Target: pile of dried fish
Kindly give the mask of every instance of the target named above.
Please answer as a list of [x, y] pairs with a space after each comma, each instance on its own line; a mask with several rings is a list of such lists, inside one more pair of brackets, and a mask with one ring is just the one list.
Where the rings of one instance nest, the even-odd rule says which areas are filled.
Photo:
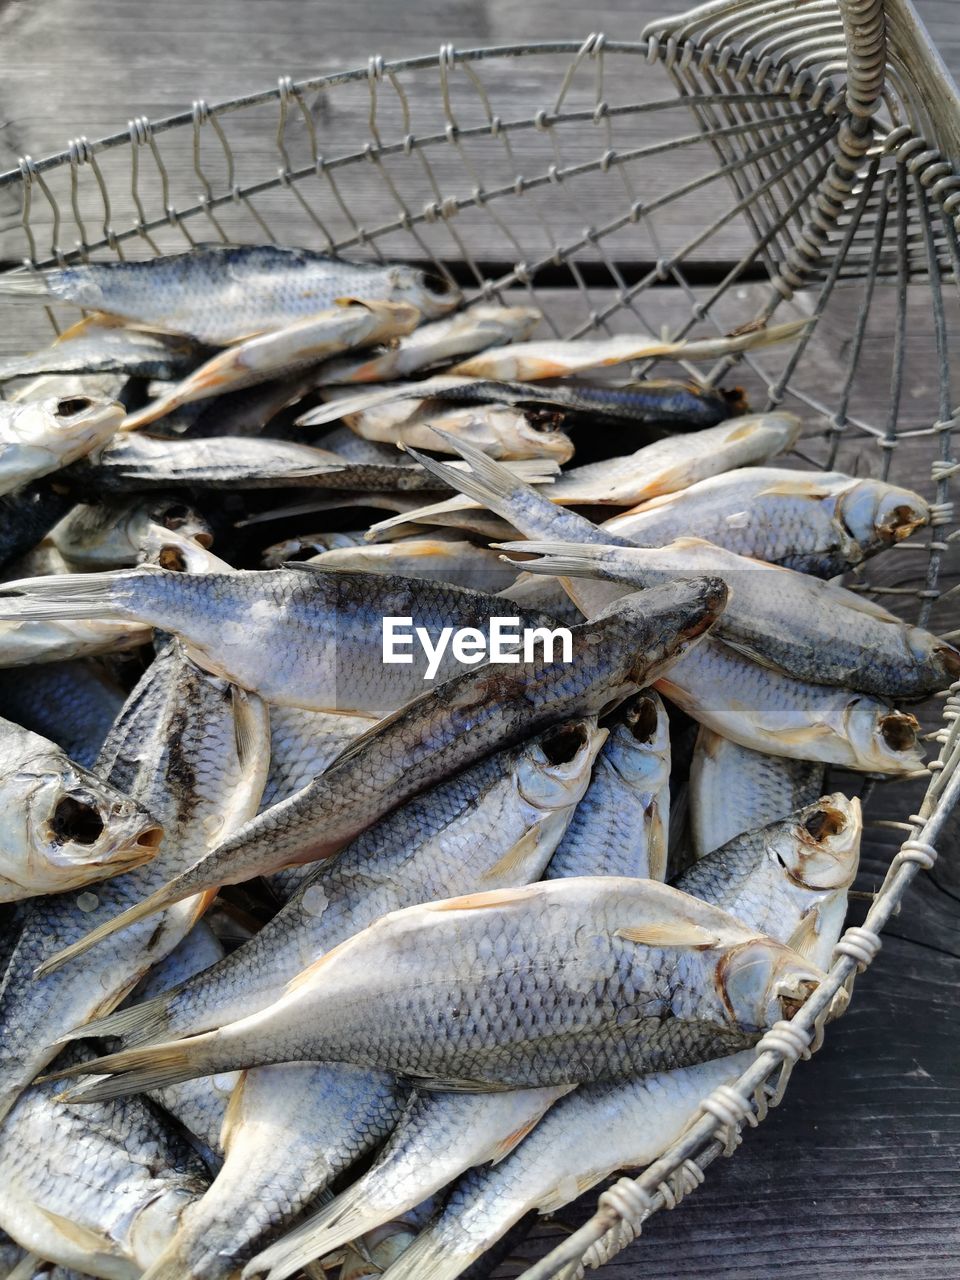
[[960, 675], [960, 652], [833, 580], [931, 521], [924, 499], [882, 481], [801, 470], [785, 461], [805, 427], [789, 412], [752, 413], [738, 388], [632, 376], [632, 363], [713, 361], [794, 338], [803, 322], [675, 343], [639, 333], [571, 342], [537, 338], [538, 311], [490, 302], [465, 307], [456, 289], [409, 266], [353, 263], [294, 248], [216, 246], [155, 260], [67, 265], [0, 276], [0, 295], [86, 312], [48, 348], [1, 362], [0, 794], [6, 811], [0, 853], [0, 1214], [0, 1275], [208, 1280], [302, 1275], [430, 1280], [489, 1274], [520, 1223], [562, 1207], [615, 1172], [653, 1162], [695, 1118], [704, 1095], [739, 1076], [763, 1032], [798, 1009], [829, 967], [858, 865], [862, 812], [828, 768], [907, 778], [923, 763], [913, 705]]

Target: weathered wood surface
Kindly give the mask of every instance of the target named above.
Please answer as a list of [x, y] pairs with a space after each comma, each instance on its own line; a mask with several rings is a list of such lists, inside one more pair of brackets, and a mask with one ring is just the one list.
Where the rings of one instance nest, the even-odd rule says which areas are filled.
[[[931, 876], [922, 876], [889, 929], [879, 959], [858, 984], [851, 1012], [831, 1030], [823, 1052], [796, 1072], [785, 1102], [731, 1161], [714, 1164], [703, 1187], [677, 1213], [658, 1215], [638, 1242], [605, 1271], [614, 1280], [691, 1280], [719, 1274], [731, 1280], [862, 1276], [877, 1280], [952, 1280], [960, 1271], [960, 1085], [955, 1006], [960, 975], [958, 823], [941, 840], [942, 862]], [[433, 50], [443, 41], [466, 47], [606, 32], [611, 38], [634, 39], [650, 16], [684, 9], [683, 0], [602, 0], [586, 9], [570, 0], [517, 4], [502, 0], [354, 0], [349, 4], [261, 0], [199, 5], [183, 0], [48, 0], [42, 5], [0, 0], [4, 74], [0, 81], [0, 169], [27, 153], [39, 158], [79, 134], [94, 138], [124, 127], [132, 115], [160, 116], [186, 108], [201, 94], [209, 103], [273, 84], [280, 74], [301, 78], [363, 63], [375, 52], [391, 58]], [[593, 181], [588, 196], [559, 187], [512, 203], [511, 224], [525, 254], [541, 254], [552, 236], [574, 238], [586, 222], [598, 224], [624, 207], [623, 184]], [[829, 402], [842, 384], [846, 349], [860, 297], [856, 286], [838, 295], [812, 343], [803, 371], [807, 392]], [[552, 105], [563, 69], [527, 61], [481, 70], [505, 121]], [[864, 356], [859, 411], [869, 422], [884, 421], [895, 313], [888, 296], [875, 302]], [[920, 333], [910, 351], [902, 426], [929, 423], [935, 364], [923, 290], [909, 296], [909, 330]], [[324, 154], [362, 142], [368, 90], [363, 85], [329, 92], [311, 106]], [[224, 124], [242, 159], [238, 180], [275, 165], [275, 105], [248, 128], [237, 115]], [[960, 70], [960, 34], [955, 0], [918, 0], [917, 6], [954, 73]], [[891, 478], [912, 482], [929, 496], [930, 437], [919, 437], [897, 446]], [[476, 257], [513, 262], [517, 251], [488, 217], [459, 224]], [[857, 886], [875, 890], [900, 838], [891, 830], [872, 830]], [[176, 183], [196, 194], [188, 139], [167, 135], [158, 142]], [[353, 173], [350, 200], [371, 226], [384, 208], [381, 180]], [[20, 256], [19, 202], [0, 190], [0, 256]], [[641, 71], [642, 87], [629, 83], [636, 61], [618, 75], [608, 59], [619, 92], [659, 98], [672, 92], [662, 73]], [[653, 327], [676, 324], [686, 301], [659, 289], [641, 300]], [[747, 245], [745, 228], [733, 227], [702, 248], [699, 262], [732, 261]], [[415, 133], [437, 125], [436, 81], [411, 91]], [[517, 141], [515, 166], [528, 174], [549, 155], [550, 140], [533, 131]], [[589, 125], [561, 140], [568, 160], [593, 158], [606, 143]], [[390, 172], [421, 208], [427, 186], [414, 159], [401, 158]], [[875, 801], [874, 816], [903, 818], [913, 799], [893, 784]], [[702, 225], [703, 206], [692, 203], [678, 209], [667, 230], [678, 239]], [[572, 326], [602, 297], [556, 298], [558, 321]], [[917, 556], [893, 552], [882, 575], [890, 583], [917, 573]], [[130, 168], [114, 173], [104, 161], [119, 230]], [[381, 125], [386, 136], [398, 136], [402, 126], [388, 85], [383, 85]], [[440, 180], [458, 190], [465, 170], [440, 148], [436, 165]], [[489, 186], [511, 166], [488, 150], [475, 156]], [[675, 182], [700, 170], [706, 159], [691, 152], [671, 157]], [[680, 112], [646, 120], [650, 138], [677, 133]], [[540, 1253], [557, 1228], [547, 1224], [520, 1251], [525, 1259]], [[588, 65], [574, 86], [574, 100], [588, 106], [595, 98]], [[479, 117], [459, 78], [453, 103], [468, 121]], [[3, 349], [23, 343], [20, 319], [0, 333]], [[563, 1223], [581, 1221], [594, 1201], [593, 1195], [560, 1216]], [[302, 158], [307, 131], [291, 124], [290, 152]], [[316, 241], [317, 231], [304, 217], [288, 238]], [[881, 451], [859, 450], [862, 470], [875, 474]], [[651, 248], [634, 234], [626, 258], [649, 258]], [[216, 171], [216, 140], [204, 135], [203, 163]], [[935, 626], [957, 626], [946, 606], [937, 607]], [[639, 319], [624, 312], [610, 323], [620, 330]], [[759, 286], [751, 285], [737, 299], [749, 308]], [[497, 1276], [516, 1276], [522, 1267], [509, 1262]], [[850, 922], [863, 920], [864, 903], [856, 903]], [[840, 454], [843, 465], [853, 465], [853, 445]], [[804, 407], [814, 433], [824, 424]], [[456, 243], [447, 239], [442, 251], [456, 257]]]

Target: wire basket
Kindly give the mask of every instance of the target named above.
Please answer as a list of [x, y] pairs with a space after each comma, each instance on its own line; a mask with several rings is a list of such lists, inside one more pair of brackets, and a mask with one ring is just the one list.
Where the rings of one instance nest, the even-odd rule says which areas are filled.
[[[933, 522], [926, 546], [904, 545], [855, 575], [854, 588], [885, 596], [912, 621], [944, 630], [950, 593], [940, 589], [952, 545], [955, 407], [950, 335], [960, 333], [960, 98], [906, 0], [716, 0], [686, 15], [650, 25], [635, 43], [591, 35], [586, 41], [456, 50], [393, 62], [374, 56], [368, 66], [299, 83], [282, 76], [276, 88], [152, 122], [142, 117], [97, 143], [79, 137], [66, 150], [0, 175], [0, 208], [21, 207], [0, 236], [2, 257], [39, 266], [94, 256], [146, 256], [206, 241], [272, 241], [427, 265], [475, 298], [534, 301], [551, 333], [574, 337], [592, 330], [707, 335], [778, 317], [807, 316], [813, 321], [793, 345], [739, 358], [735, 373], [757, 409], [785, 403], [807, 419], [798, 454], [804, 465], [871, 474], [919, 488], [932, 503]], [[525, 1280], [570, 1279], [614, 1256], [639, 1233], [643, 1220], [700, 1184], [705, 1167], [781, 1099], [794, 1063], [818, 1049], [829, 1004], [876, 957], [883, 928], [919, 870], [933, 868], [939, 833], [960, 791], [960, 682], [932, 731], [940, 754], [911, 786], [882, 787], [865, 775], [843, 775], [835, 785], [869, 799], [875, 827], [905, 835], [862, 926], [846, 929], [828, 977], [791, 1021], [778, 1023], [761, 1041], [749, 1071], [704, 1099], [698, 1120], [654, 1166], [607, 1189], [587, 1224], [524, 1273]], [[36, 313], [22, 310], [0, 343], [29, 345]], [[735, 369], [732, 358], [689, 373], [713, 383]]]

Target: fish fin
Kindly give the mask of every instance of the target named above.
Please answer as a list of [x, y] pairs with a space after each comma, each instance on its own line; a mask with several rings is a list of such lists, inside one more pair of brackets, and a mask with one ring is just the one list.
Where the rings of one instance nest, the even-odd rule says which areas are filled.
[[240, 1115], [243, 1103], [243, 1097], [247, 1080], [247, 1072], [243, 1071], [240, 1075], [239, 1081], [232, 1091], [225, 1110], [220, 1133], [220, 1144], [225, 1154], [229, 1156], [229, 1148], [240, 1120]]
[[188, 1280], [194, 1273], [191, 1269], [189, 1263], [182, 1255], [178, 1232], [164, 1250], [142, 1274], [141, 1280]]
[[144, 572], [158, 572], [154, 565], [103, 573], [53, 575], [37, 578], [27, 578], [4, 583], [0, 589], [0, 619], [22, 621], [95, 619], [100, 620], [147, 621], [140, 614], [125, 605], [116, 597], [125, 582], [138, 579]]
[[231, 695], [235, 741], [238, 762], [242, 771], [246, 772], [247, 761], [252, 758], [251, 753], [256, 744], [257, 735], [252, 722], [250, 701], [245, 691], [241, 690], [238, 686], [231, 684]]
[[536, 1126], [542, 1117], [542, 1112], [538, 1114], [503, 1137], [495, 1146], [494, 1152], [489, 1161], [490, 1165], [495, 1165], [504, 1159]]
[[702, 949], [711, 949], [717, 947], [721, 940], [714, 932], [693, 923], [658, 921], [635, 927], [629, 926], [618, 928], [614, 936], [636, 944], [658, 948], [671, 947]]
[[570, 1194], [571, 1186], [570, 1182], [566, 1180], [557, 1184], [542, 1198], [538, 1200], [536, 1208], [538, 1213], [542, 1215], [555, 1213], [580, 1195], [588, 1191], [606, 1176], [606, 1171], [598, 1173], [590, 1172], [577, 1175], [573, 1180], [572, 1184], [575, 1189], [574, 1194]]
[[372, 541], [382, 532], [406, 524], [429, 522], [431, 517], [448, 512], [477, 509], [479, 505], [467, 498], [459, 495], [428, 505], [401, 512], [371, 525], [365, 536], [365, 540]]
[[732, 639], [729, 635], [724, 634], [719, 636], [713, 636], [714, 643], [759, 666], [789, 677], [791, 674], [765, 654], [753, 646], [742, 641]]
[[81, 1103], [104, 1101], [134, 1093], [148, 1091], [216, 1072], [222, 1066], [226, 1069], [236, 1069], [237, 1062], [221, 1063], [216, 1047], [217, 1032], [211, 1032], [187, 1039], [128, 1050], [83, 1062], [46, 1078], [52, 1080], [66, 1078], [78, 1074], [102, 1077], [75, 1090], [68, 1090], [58, 1096], [62, 1101]]
[[340, 948], [338, 946], [325, 953], [317, 959], [313, 961], [292, 978], [283, 989], [282, 995], [285, 996], [312, 982], [315, 975]]
[[156, 997], [79, 1025], [53, 1043], [60, 1045], [73, 1040], [105, 1036], [116, 1037], [129, 1042], [127, 1047], [168, 1039], [167, 1012], [170, 997], [177, 991], [177, 987]]
[[85, 952], [108, 936], [197, 892], [194, 886], [181, 889], [179, 884], [184, 877], [180, 876], [170, 881], [154, 893], [112, 919], [105, 922], [62, 950], [49, 957], [34, 969], [34, 976], [39, 979], [57, 970], [68, 961]]
[[815, 906], [807, 910], [788, 940], [785, 944], [807, 960], [813, 959], [820, 939], [820, 915], [819, 908]]
[[789, 497], [807, 498], [813, 500], [822, 500], [833, 496], [830, 490], [815, 481], [804, 479], [795, 480], [782, 480], [771, 485], [758, 492], [758, 496]]
[[541, 842], [544, 834], [547, 818], [536, 823], [524, 833], [482, 877], [483, 880], [499, 879], [519, 870]]
[[448, 447], [468, 463], [471, 470], [467, 473], [429, 459], [429, 467], [421, 455], [416, 454], [419, 461], [435, 474], [439, 474], [434, 468], [441, 467], [450, 487], [480, 502], [504, 518], [509, 519], [508, 500], [515, 494], [527, 491], [529, 485], [512, 471], [470, 443], [459, 439], [437, 427], [431, 427], [432, 431], [447, 443]]
[[34, 1206], [55, 1230], [73, 1245], [85, 1253], [95, 1255], [105, 1253], [109, 1256], [117, 1256], [120, 1251], [116, 1242], [110, 1236], [73, 1221], [45, 1206], [39, 1204]]
[[49, 277], [47, 272], [40, 272], [25, 270], [16, 270], [0, 275], [0, 295], [7, 296], [22, 296], [45, 297], [49, 295]]
[[532, 885], [494, 890], [464, 895], [435, 902], [421, 904], [422, 911], [439, 912], [481, 910], [498, 910], [504, 907], [525, 902], [540, 885]]
[[482, 1093], [498, 1093], [514, 1091], [517, 1086], [467, 1078], [442, 1078], [419, 1075], [412, 1075], [404, 1077], [411, 1081], [417, 1089], [430, 1092], [475, 1094]]

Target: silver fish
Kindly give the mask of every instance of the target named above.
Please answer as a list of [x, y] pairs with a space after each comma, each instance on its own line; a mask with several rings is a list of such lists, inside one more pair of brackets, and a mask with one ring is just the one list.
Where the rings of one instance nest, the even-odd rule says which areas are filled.
[[286, 1224], [340, 1173], [382, 1141], [398, 1121], [407, 1093], [387, 1073], [331, 1063], [262, 1068], [246, 1073], [232, 1096], [223, 1132], [225, 1164], [204, 1198], [182, 1217], [179, 1231], [144, 1276], [144, 1280], [222, 1280], [235, 1276], [268, 1232]]
[[[620, 1169], [647, 1165], [658, 1158], [696, 1117], [702, 1099], [719, 1085], [732, 1083], [750, 1064], [753, 1054], [740, 1053], [690, 1067], [652, 1074], [626, 1084], [584, 1085], [555, 1105], [535, 1129], [508, 1157], [491, 1168], [475, 1169], [456, 1185], [438, 1221], [421, 1234], [413, 1246], [384, 1274], [391, 1280], [454, 1280], [528, 1212], [554, 1213]], [[272, 1271], [269, 1280], [277, 1280], [283, 1272]]]
[[720, 640], [708, 638], [698, 651], [685, 656], [655, 685], [661, 693], [700, 723], [745, 747], [795, 759], [841, 764], [849, 768], [893, 774], [907, 774], [921, 767], [924, 759], [916, 717], [895, 709], [887, 702], [856, 692], [797, 680], [743, 656]]
[[0, 720], [0, 805], [4, 814], [0, 846], [0, 902], [16, 901], [42, 894], [64, 893], [131, 870], [155, 857], [163, 831], [144, 808], [103, 779], [70, 760], [57, 744], [8, 720]]
[[79, 765], [90, 769], [124, 701], [123, 691], [95, 664], [79, 661], [36, 665], [15, 671], [0, 671], [0, 715], [56, 743]]
[[199, 891], [331, 855], [379, 818], [423, 790], [490, 753], [573, 716], [603, 713], [643, 686], [705, 635], [722, 609], [726, 594], [718, 580], [706, 579], [675, 584], [629, 597], [595, 620], [570, 630], [570, 662], [555, 663], [544, 656], [519, 668], [511, 663], [490, 663], [453, 678], [400, 708], [351, 745], [315, 782], [258, 817], [190, 868], [112, 921], [104, 924], [45, 964], [56, 966], [91, 946], [111, 932]]
[[420, 319], [420, 309], [407, 302], [372, 301], [367, 303], [341, 301], [336, 305], [271, 331], [248, 338], [211, 357], [168, 391], [125, 419], [121, 430], [134, 430], [155, 421], [182, 405], [258, 384], [280, 376], [294, 375], [340, 352], [381, 342], [412, 331]]
[[654, 692], [644, 692], [627, 704], [620, 722], [613, 728], [596, 761], [592, 780], [545, 873], [547, 880], [571, 876], [618, 875], [665, 880], [669, 834], [669, 779], [671, 764], [669, 723], [663, 703]]
[[553, 1104], [570, 1089], [566, 1086], [480, 1094], [414, 1094], [390, 1139], [370, 1169], [347, 1190], [257, 1256], [244, 1270], [245, 1277], [269, 1273], [273, 1280], [291, 1276], [314, 1258], [321, 1257], [418, 1205], [469, 1168], [501, 1161], [531, 1132]]
[[163, 334], [142, 332], [117, 325], [87, 319], [80, 321], [61, 334], [51, 346], [24, 357], [15, 357], [0, 361], [0, 382], [45, 374], [122, 374], [127, 377], [154, 378], [179, 378], [202, 358], [204, 350], [188, 340]]
[[886, 547], [900, 542], [931, 519], [928, 504], [917, 493], [876, 480], [858, 480], [840, 473], [793, 471], [760, 466], [728, 472], [693, 484], [680, 492], [657, 498], [604, 523], [603, 528], [640, 546], [660, 546], [684, 536], [696, 536], [735, 552], [825, 578], [835, 577]]
[[152, 923], [126, 932], [88, 961], [68, 964], [57, 976], [37, 980], [34, 969], [70, 939], [79, 937], [100, 920], [107, 920], [189, 864], [223, 834], [256, 811], [269, 757], [267, 714], [259, 701], [201, 673], [171, 645], [160, 654], [133, 691], [97, 759], [97, 774], [138, 800], [163, 825], [165, 837], [158, 856], [136, 871], [98, 885], [96, 891], [37, 899], [31, 907], [0, 992], [0, 1116], [6, 1113], [19, 1093], [57, 1051], [52, 1042], [79, 1023], [114, 1009], [153, 963], [170, 952], [191, 927], [204, 904], [200, 898], [183, 904]]
[[311, 557], [307, 562], [328, 570], [396, 574], [452, 583], [466, 588], [495, 594], [509, 585], [515, 578], [514, 572], [503, 565], [497, 552], [468, 541], [430, 537], [423, 537], [353, 547], [332, 549]]
[[46, 298], [114, 316], [148, 329], [185, 334], [212, 345], [222, 345], [280, 328], [331, 306], [343, 297], [414, 303], [429, 318], [446, 313], [459, 303], [454, 291], [437, 292], [428, 284], [422, 272], [409, 266], [356, 263], [297, 248], [273, 246], [207, 246], [147, 260], [83, 263], [29, 272], [10, 272], [0, 276], [0, 296]]
[[480, 403], [464, 408], [445, 407], [441, 401], [406, 399], [391, 402], [346, 415], [345, 420], [355, 433], [366, 440], [405, 445], [447, 453], [450, 449], [432, 434], [432, 428], [439, 428], [458, 439], [466, 439], [492, 457], [503, 460], [549, 457], [561, 464], [570, 460], [574, 452], [573, 442], [559, 424], [559, 414], [528, 412], [502, 405]]
[[209, 524], [193, 509], [174, 498], [156, 497], [93, 505], [79, 503], [50, 531], [49, 539], [74, 570], [93, 571], [131, 566], [152, 555], [170, 532], [195, 542], [202, 548], [210, 548], [213, 539]]
[[156, 999], [77, 1028], [77, 1034], [120, 1036], [130, 1044], [189, 1035], [250, 1015], [280, 998], [287, 983], [322, 955], [387, 913], [426, 900], [531, 882], [541, 877], [587, 786], [593, 761], [607, 734], [591, 721], [576, 721], [487, 758], [413, 800], [363, 833], [335, 858], [313, 869], [281, 911], [254, 937], [213, 968]]
[[784, 819], [740, 835], [696, 862], [674, 882], [677, 888], [720, 908], [796, 951], [824, 970], [828, 968], [843, 926], [847, 907], [847, 892], [858, 870], [862, 824], [860, 802], [837, 793], [821, 798]]
[[196, 1202], [208, 1185], [202, 1164], [182, 1139], [138, 1098], [90, 1107], [65, 1105], [55, 1098], [56, 1088], [48, 1084], [27, 1089], [5, 1119], [0, 1154], [0, 1174], [4, 1189], [0, 1202], [0, 1222], [22, 1246], [60, 1264], [114, 1280], [138, 1280], [173, 1236], [188, 1207]]
[[468, 1091], [622, 1079], [639, 1073], [696, 1063], [752, 1044], [824, 975], [789, 949], [742, 925], [726, 913], [652, 880], [599, 877], [565, 879], [416, 906], [387, 915], [319, 960], [290, 984], [282, 998], [258, 1014], [190, 1039], [122, 1051], [94, 1061], [89, 1070], [111, 1075], [68, 1096], [94, 1101], [236, 1067], [318, 1058], [377, 1065], [428, 1084]]
[[699, 859], [737, 836], [783, 818], [813, 801], [822, 794], [826, 767], [818, 761], [802, 761], [751, 750], [734, 743], [701, 725], [691, 760], [689, 784], [689, 832], [693, 855]]
[[92, 399], [86, 396], [69, 396], [33, 401], [23, 405], [0, 400], [0, 494], [7, 493], [51, 472], [58, 471], [106, 443], [118, 428], [123, 412], [121, 405], [109, 401]]
[[467, 310], [420, 327], [385, 350], [375, 352], [366, 358], [344, 358], [328, 361], [318, 373], [314, 386], [378, 382], [384, 379], [405, 377], [427, 366], [515, 341], [522, 341], [530, 335], [542, 318], [539, 310], [529, 307], [506, 307], [495, 304], [475, 304]]
[[[377, 574], [331, 571], [302, 562], [278, 570], [185, 574], [145, 568], [108, 573], [45, 577], [2, 584], [0, 619], [28, 621], [99, 620], [154, 626], [179, 635], [197, 665], [277, 704], [383, 716], [433, 684], [447, 678], [463, 668], [451, 645], [439, 645], [445, 629], [448, 642], [451, 628], [487, 628], [490, 618], [504, 615], [500, 598], [445, 584]], [[384, 618], [409, 618], [430, 642], [433, 664], [423, 643], [411, 664], [383, 663]], [[548, 616], [521, 614], [520, 627], [549, 626]]]

